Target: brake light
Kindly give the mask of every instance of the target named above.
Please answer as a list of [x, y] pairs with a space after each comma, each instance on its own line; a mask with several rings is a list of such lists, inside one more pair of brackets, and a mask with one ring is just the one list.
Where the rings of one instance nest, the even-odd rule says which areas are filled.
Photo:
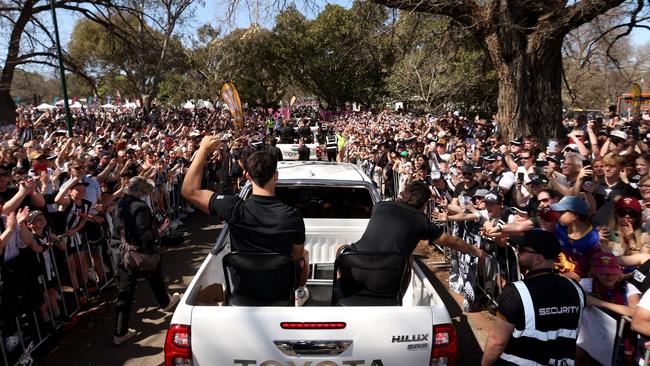
[[343, 329], [347, 326], [345, 322], [281, 322], [280, 325], [282, 329]]
[[433, 332], [432, 349], [430, 362], [430, 366], [452, 366], [456, 365], [457, 351], [457, 339], [454, 327], [450, 324], [442, 324], [433, 326]]
[[164, 350], [165, 352], [165, 366], [187, 366], [192, 365], [191, 345], [190, 332], [190, 327], [187, 325], [171, 325], [167, 332], [166, 337]]

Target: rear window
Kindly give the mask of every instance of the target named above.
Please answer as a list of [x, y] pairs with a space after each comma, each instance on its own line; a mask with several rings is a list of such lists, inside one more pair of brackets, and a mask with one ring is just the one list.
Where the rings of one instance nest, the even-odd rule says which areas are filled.
[[332, 187], [316, 186], [312, 187], [306, 186], [277, 186], [275, 191], [277, 197], [287, 204], [299, 210], [304, 218], [341, 218], [345, 219], [360, 218], [370, 218], [373, 205], [372, 195], [368, 189], [360, 187]]

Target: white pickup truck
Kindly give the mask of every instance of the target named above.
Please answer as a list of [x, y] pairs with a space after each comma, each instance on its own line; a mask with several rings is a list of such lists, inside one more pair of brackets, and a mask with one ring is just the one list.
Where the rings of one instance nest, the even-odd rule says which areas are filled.
[[[457, 340], [447, 309], [427, 278], [421, 264], [413, 260], [410, 279], [401, 306], [331, 306], [336, 252], [339, 245], [356, 242], [365, 231], [372, 208], [381, 198], [369, 178], [353, 165], [309, 161], [305, 162], [279, 162], [279, 178], [276, 194], [286, 203], [300, 209], [303, 215], [306, 229], [306, 246], [310, 254], [310, 275], [308, 286], [311, 295], [304, 307], [278, 306], [229, 306], [222, 259], [230, 250], [228, 225], [224, 226], [213, 249], [197, 272], [174, 313], [165, 341], [165, 365], [304, 366], [380, 366], [455, 365]], [[251, 195], [250, 186], [241, 191], [242, 198]]]

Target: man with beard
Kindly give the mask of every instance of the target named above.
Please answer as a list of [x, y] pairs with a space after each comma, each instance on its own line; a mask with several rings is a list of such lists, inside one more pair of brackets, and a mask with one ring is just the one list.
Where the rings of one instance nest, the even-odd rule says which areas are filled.
[[519, 265], [525, 273], [524, 280], [508, 284], [497, 299], [498, 307], [496, 322], [487, 340], [482, 360], [482, 365], [574, 364], [577, 337], [580, 315], [585, 305], [585, 295], [578, 283], [557, 273], [553, 268], [553, 264], [560, 251], [560, 244], [550, 231], [531, 230], [514, 240], [519, 252]]

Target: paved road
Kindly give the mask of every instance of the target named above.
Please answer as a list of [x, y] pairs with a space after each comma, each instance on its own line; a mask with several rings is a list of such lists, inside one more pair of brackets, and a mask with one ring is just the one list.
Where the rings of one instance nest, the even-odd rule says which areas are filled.
[[[68, 366], [115, 365], [144, 366], [161, 365], [164, 361], [163, 349], [165, 333], [171, 318], [171, 313], [163, 313], [157, 306], [153, 295], [146, 282], [140, 282], [137, 289], [133, 315], [131, 319], [130, 327], [137, 329], [139, 333], [132, 340], [118, 347], [112, 347], [111, 340], [113, 327], [116, 290], [108, 291], [104, 297], [105, 300], [89, 311], [81, 315], [79, 324], [65, 335], [59, 346], [38, 362], [39, 365], [63, 365]], [[171, 292], [176, 291], [183, 292], [200, 266], [222, 227], [214, 224], [214, 219], [202, 214], [195, 214], [183, 220], [188, 233], [184, 244], [178, 247], [166, 249], [163, 253], [163, 272], [166, 277]], [[484, 313], [466, 314], [462, 313], [462, 298], [448, 293], [444, 285], [446, 281], [446, 270], [438, 270], [432, 267], [429, 276], [433, 285], [437, 288], [448, 308], [458, 334], [459, 346], [459, 365], [479, 365], [486, 332], [489, 328], [491, 321]], [[433, 254], [424, 247], [424, 255]], [[429, 264], [433, 259], [422, 258]]]
[[[137, 329], [138, 333], [133, 339], [118, 347], [113, 347], [111, 343], [114, 324], [114, 315], [116, 290], [108, 291], [103, 302], [81, 316], [78, 325], [67, 334], [58, 347], [40, 361], [38, 365], [61, 365], [70, 366], [113, 365], [146, 366], [160, 365], [164, 363], [163, 350], [165, 333], [171, 318], [171, 313], [163, 313], [158, 306], [146, 281], [138, 284], [130, 327]], [[214, 224], [214, 219], [202, 214], [195, 214], [183, 220], [188, 233], [184, 245], [174, 248], [168, 248], [163, 253], [163, 273], [169, 285], [170, 293], [175, 291], [184, 292], [210, 249], [221, 227]]]

